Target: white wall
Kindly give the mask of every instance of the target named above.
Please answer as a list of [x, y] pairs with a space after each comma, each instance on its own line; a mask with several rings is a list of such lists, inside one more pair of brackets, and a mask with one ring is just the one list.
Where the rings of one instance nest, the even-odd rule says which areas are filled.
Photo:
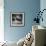
[[4, 41], [4, 7], [3, 9], [4, 5], [3, 0], [0, 0], [0, 42]]

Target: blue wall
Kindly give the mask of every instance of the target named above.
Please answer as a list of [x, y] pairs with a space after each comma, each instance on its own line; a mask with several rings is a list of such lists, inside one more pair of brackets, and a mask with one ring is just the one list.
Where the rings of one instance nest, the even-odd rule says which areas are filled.
[[[44, 22], [40, 21], [40, 25], [45, 26], [46, 28], [46, 10], [43, 12], [42, 18], [43, 16], [43, 21]], [[43, 11], [41, 10], [46, 9], [46, 4], [46, 0], [41, 0], [40, 3], [40, 10]]]
[[[10, 41], [17, 41], [21, 38], [25, 36], [30, 30], [31, 32], [32, 26], [32, 24], [34, 24], [33, 20], [35, 16], [36, 18], [36, 16], [35, 12], [40, 9], [40, 1], [38, 0], [4, 0], [4, 27], [5, 25], [4, 30], [4, 34], [5, 38], [4, 36], [5, 40]], [[25, 26], [23, 27], [10, 27], [10, 12], [24, 12], [25, 14]]]

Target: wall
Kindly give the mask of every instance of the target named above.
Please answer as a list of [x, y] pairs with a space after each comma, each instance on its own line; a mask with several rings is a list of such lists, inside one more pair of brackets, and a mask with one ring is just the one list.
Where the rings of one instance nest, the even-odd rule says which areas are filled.
[[[38, 11], [39, 11], [40, 7], [40, 0], [4, 0], [4, 36], [5, 40], [10, 41], [17, 41], [21, 38], [25, 36], [30, 30], [31, 32], [32, 26], [32, 25], [36, 23], [33, 22], [34, 17], [38, 16], [34, 13]], [[23, 27], [11, 27], [10, 24], [10, 12], [24, 12], [25, 14], [25, 26]]]
[[[40, 3], [40, 7], [41, 11], [44, 9], [46, 9], [46, 0], [41, 0]], [[43, 14], [43, 23], [41, 20], [40, 25], [41, 25], [46, 27], [46, 19], [45, 21], [46, 17], [46, 11], [44, 11]]]
[[[40, 0], [40, 8], [41, 10], [46, 9], [46, 0]], [[46, 11], [45, 11], [42, 16], [43, 16], [43, 20], [44, 18], [43, 22], [41, 21], [40, 20], [40, 25], [44, 26], [45, 28], [46, 26]], [[46, 42], [46, 38], [45, 39], [45, 44]], [[46, 33], [45, 36], [46, 37]]]
[[3, 3], [4, 5], [3, 0], [0, 0], [0, 42], [4, 41], [4, 10], [3, 5], [4, 7]]

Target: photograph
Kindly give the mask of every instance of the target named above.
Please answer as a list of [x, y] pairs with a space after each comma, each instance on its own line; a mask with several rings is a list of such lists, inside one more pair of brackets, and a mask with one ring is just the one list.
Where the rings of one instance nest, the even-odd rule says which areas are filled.
[[24, 13], [11, 13], [11, 26], [24, 26]]

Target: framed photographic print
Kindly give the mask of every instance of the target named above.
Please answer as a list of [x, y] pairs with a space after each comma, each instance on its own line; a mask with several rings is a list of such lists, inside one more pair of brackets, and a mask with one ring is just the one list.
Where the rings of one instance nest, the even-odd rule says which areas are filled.
[[15, 13], [11, 13], [11, 21], [10, 19], [11, 23], [11, 26], [24, 26], [24, 13], [20, 12], [21, 13], [17, 12]]

